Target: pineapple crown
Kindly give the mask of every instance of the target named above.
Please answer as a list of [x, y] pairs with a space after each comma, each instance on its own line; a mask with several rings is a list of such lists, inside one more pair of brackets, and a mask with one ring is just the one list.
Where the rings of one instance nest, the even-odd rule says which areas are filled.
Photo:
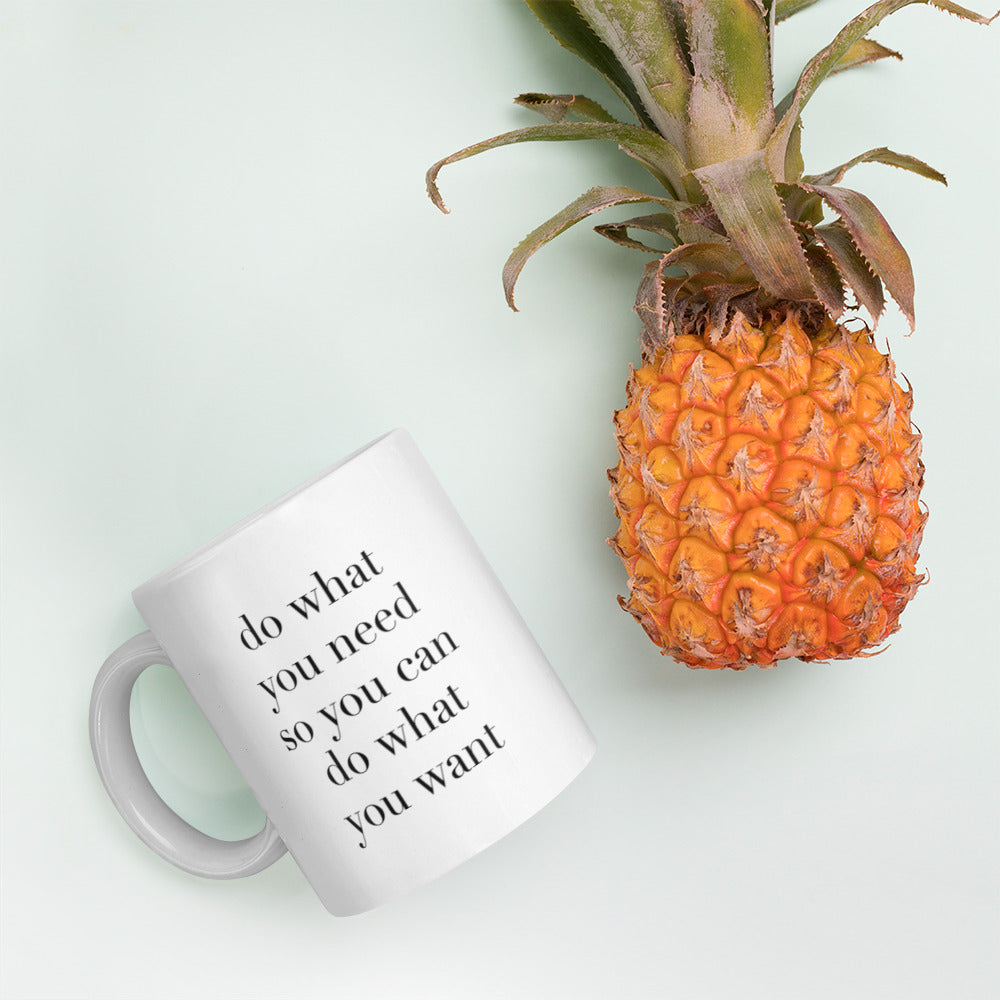
[[[646, 347], [668, 344], [677, 333], [722, 329], [736, 310], [748, 315], [792, 301], [805, 316], [840, 318], [850, 292], [878, 324], [888, 291], [914, 328], [914, 279], [908, 255], [878, 209], [865, 195], [840, 185], [847, 171], [862, 162], [882, 162], [946, 184], [943, 174], [917, 158], [882, 147], [869, 150], [821, 174], [805, 174], [801, 150], [802, 111], [821, 83], [831, 75], [886, 58], [903, 58], [867, 36], [885, 17], [912, 3], [923, 3], [983, 25], [993, 20], [946, 0], [880, 0], [851, 21], [805, 65], [793, 90], [776, 104], [773, 92], [773, 49], [776, 24], [813, 5], [818, 0], [524, 0], [536, 16], [562, 45], [596, 69], [634, 115], [636, 123], [619, 121], [596, 102], [580, 95], [521, 94], [515, 102], [544, 116], [547, 123], [508, 132], [460, 150], [433, 165], [426, 176], [429, 196], [446, 213], [435, 179], [442, 167], [492, 148], [528, 141], [604, 140], [614, 142], [653, 176], [664, 193], [652, 194], [626, 186], [593, 187], [527, 235], [509, 256], [502, 274], [505, 293], [512, 310], [514, 285], [526, 261], [536, 250], [582, 220], [608, 207], [644, 203], [654, 211], [622, 222], [595, 226], [597, 232], [620, 245], [658, 255], [645, 269], [636, 300]], [[672, 247], [667, 253], [641, 242], [636, 232], [656, 234]]]

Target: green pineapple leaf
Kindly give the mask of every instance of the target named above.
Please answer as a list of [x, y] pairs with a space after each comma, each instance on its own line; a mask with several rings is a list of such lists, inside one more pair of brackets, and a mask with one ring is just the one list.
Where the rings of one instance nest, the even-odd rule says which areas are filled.
[[693, 172], [702, 185], [728, 236], [764, 289], [779, 298], [797, 300], [815, 299], [816, 293], [803, 249], [765, 164], [763, 150], [703, 167]]
[[665, 344], [669, 342], [668, 325], [668, 302], [664, 292], [665, 267], [663, 261], [663, 256], [646, 264], [638, 287], [633, 311], [638, 315], [643, 327], [643, 342], [647, 345]]
[[686, 115], [691, 79], [690, 67], [678, 33], [675, 3], [651, 3], [646, 0], [573, 0], [575, 5], [593, 30], [625, 69], [648, 117], [659, 132], [686, 158], [687, 122]]
[[800, 223], [811, 226], [822, 222], [824, 213], [822, 199], [817, 195], [804, 189], [796, 184], [777, 184], [776, 188], [785, 208], [786, 215], [795, 223]]
[[[677, 260], [668, 263], [669, 254], [648, 263], [645, 268], [637, 290], [634, 309], [642, 324], [643, 330], [641, 340], [645, 348], [656, 348], [670, 344], [674, 338], [673, 311], [678, 297], [691, 281], [690, 277], [680, 278], [666, 275], [666, 270], [677, 267]], [[689, 270], [695, 273], [703, 273], [695, 262], [692, 266], [692, 254], [696, 254], [697, 248], [692, 244], [686, 244], [671, 253], [688, 254]], [[718, 244], [709, 245], [718, 249]]]
[[581, 95], [570, 94], [564, 95], [554, 95], [535, 93], [520, 94], [513, 100], [515, 104], [537, 112], [554, 123], [572, 120], [622, 124], [596, 102]]
[[[647, 265], [637, 291], [634, 309], [643, 326], [642, 340], [644, 347], [654, 349], [670, 344], [675, 336], [674, 321], [678, 304], [688, 298], [681, 312], [689, 311], [690, 307], [710, 313], [710, 327], [720, 334], [731, 305], [743, 297], [751, 299], [757, 294], [757, 283], [737, 252], [730, 247], [717, 243], [685, 244]], [[667, 270], [678, 268], [686, 272], [686, 277], [667, 276]]]
[[876, 162], [907, 170], [947, 186], [947, 181], [944, 175], [924, 162], [912, 156], [895, 152], [884, 147], [880, 147], [865, 152], [838, 166], [821, 174], [804, 176], [802, 182], [812, 185], [835, 185], [839, 183], [850, 168], [861, 163]]
[[710, 204], [693, 206], [678, 213], [678, 232], [682, 243], [693, 243], [716, 242], [728, 243], [724, 227]]
[[441, 197], [437, 184], [437, 177], [441, 169], [445, 166], [489, 150], [512, 144], [531, 141], [563, 141], [602, 140], [616, 142], [621, 149], [642, 164], [663, 186], [673, 198], [683, 189], [682, 178], [686, 169], [675, 148], [655, 133], [634, 125], [593, 122], [563, 122], [535, 126], [508, 132], [477, 143], [456, 152], [432, 165], [426, 176], [427, 191], [434, 204], [443, 212], [448, 211]]
[[783, 173], [787, 148], [792, 131], [808, 101], [822, 82], [839, 67], [854, 45], [860, 41], [886, 17], [898, 10], [913, 3], [928, 3], [934, 7], [980, 24], [987, 24], [994, 20], [946, 0], [880, 0], [846, 25], [830, 44], [811, 59], [802, 72], [787, 107], [767, 145], [767, 161], [769, 169], [776, 180], [785, 180]]
[[576, 4], [567, 0], [525, 0], [527, 5], [547, 30], [568, 50], [595, 69], [630, 108], [642, 124], [650, 128], [654, 127], [652, 121], [644, 109], [642, 100], [633, 82], [610, 48], [603, 42], [581, 13]]
[[677, 232], [674, 216], [664, 213], [657, 213], [638, 217], [615, 223], [606, 223], [594, 227], [596, 233], [623, 247], [662, 255], [666, 252], [664, 249], [650, 246], [630, 236], [629, 230], [638, 229], [660, 236], [675, 245], [680, 242]]
[[689, 276], [707, 272], [718, 275], [732, 274], [741, 270], [746, 271], [745, 263], [741, 254], [729, 244], [717, 242], [705, 242], [701, 243], [685, 243], [666, 254], [662, 259], [663, 268], [679, 268], [685, 271]]
[[776, 19], [779, 23], [802, 11], [815, 4], [818, 0], [777, 0], [776, 9]]
[[902, 61], [903, 57], [901, 53], [891, 49], [870, 38], [862, 38], [851, 46], [830, 72], [830, 76], [855, 67], [865, 65], [886, 58], [891, 58]]
[[813, 243], [805, 248], [806, 258], [819, 299], [829, 314], [835, 319], [839, 318], [844, 309], [845, 289], [836, 265], [830, 255], [821, 244]]
[[786, 151], [785, 160], [785, 176], [790, 179], [800, 179], [804, 171], [804, 161], [801, 149], [802, 124], [800, 119], [793, 128]]
[[771, 78], [770, 37], [765, 9], [759, 0], [681, 0], [686, 14], [687, 32], [694, 75], [687, 109], [689, 162], [695, 168], [742, 156], [762, 149], [773, 130], [775, 122]]
[[[848, 49], [844, 55], [829, 72], [828, 76], [832, 76], [850, 69], [866, 65], [884, 58], [894, 58], [901, 61], [904, 57], [899, 53], [869, 38], [862, 38]], [[794, 88], [775, 107], [776, 118], [780, 122], [790, 107], [796, 92]], [[795, 128], [801, 128], [801, 117], [796, 123]]]
[[854, 243], [873, 271], [881, 280], [906, 317], [911, 329], [915, 329], [914, 303], [914, 282], [911, 262], [906, 252], [881, 213], [867, 197], [855, 191], [841, 187], [817, 186], [802, 184], [803, 188], [817, 194], [840, 216]]
[[814, 234], [830, 255], [845, 285], [853, 290], [859, 302], [869, 313], [876, 327], [885, 305], [882, 283], [872, 271], [855, 244], [846, 226], [841, 221], [815, 227]]
[[514, 288], [521, 271], [532, 254], [559, 235], [588, 216], [612, 206], [647, 202], [662, 205], [674, 211], [687, 205], [673, 200], [647, 194], [626, 186], [591, 188], [555, 215], [541, 224], [523, 239], [509, 256], [503, 270], [503, 284], [507, 302], [512, 310], [517, 311], [513, 298]]

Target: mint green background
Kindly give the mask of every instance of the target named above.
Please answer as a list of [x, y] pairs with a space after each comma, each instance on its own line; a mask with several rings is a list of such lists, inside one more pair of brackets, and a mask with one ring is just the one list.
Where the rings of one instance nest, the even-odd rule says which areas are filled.
[[[510, 245], [593, 183], [645, 183], [640, 169], [609, 147], [519, 146], [454, 166], [440, 178], [451, 216], [437, 214], [422, 190], [425, 167], [455, 148], [533, 120], [509, 102], [521, 90], [578, 91], [613, 102], [514, 0], [141, 3], [0, 2], [0, 177], [2, 485], [2, 980], [5, 999], [382, 997], [986, 998], [1000, 991], [997, 836], [996, 463], [997, 64], [1000, 35], [924, 8], [902, 11], [875, 34], [907, 57], [829, 82], [807, 109], [806, 162], [817, 171], [879, 144], [924, 157], [949, 175], [950, 190], [883, 166], [859, 167], [849, 180], [876, 200], [912, 254], [918, 286], [918, 333], [908, 340], [895, 310], [879, 326], [916, 391], [931, 514], [922, 556], [932, 574], [887, 652], [875, 659], [737, 673], [692, 672], [661, 657], [615, 602], [624, 573], [602, 540], [614, 529], [603, 471], [616, 457], [609, 419], [639, 348], [632, 299], [642, 259], [577, 228], [529, 262], [513, 315], [503, 303], [498, 272]], [[106, 653], [143, 626], [127, 595], [140, 581], [367, 440], [398, 424], [415, 436], [600, 740], [599, 757], [565, 795], [498, 846], [413, 896], [353, 921], [327, 917], [291, 860], [243, 882], [203, 882], [169, 867], [133, 838], [105, 797], [90, 759], [85, 723], [91, 681]], [[174, 676], [164, 668], [145, 675], [133, 704], [138, 742], [157, 785], [184, 815], [222, 837], [252, 833], [261, 815]], [[781, 30], [778, 72], [782, 88], [862, 3], [828, 0]]]

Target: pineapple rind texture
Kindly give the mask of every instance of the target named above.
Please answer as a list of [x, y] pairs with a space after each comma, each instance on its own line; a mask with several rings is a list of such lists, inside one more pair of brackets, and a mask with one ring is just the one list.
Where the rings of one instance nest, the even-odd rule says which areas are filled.
[[[569, 228], [608, 207], [648, 203], [655, 212], [595, 228], [618, 245], [654, 254], [640, 281], [635, 308], [642, 324], [643, 365], [629, 377], [626, 406], [615, 415], [621, 461], [609, 474], [620, 528], [610, 541], [629, 573], [629, 595], [620, 601], [662, 650], [690, 666], [740, 668], [794, 657], [809, 660], [872, 655], [899, 626], [899, 615], [925, 579], [915, 567], [926, 514], [921, 504], [920, 434], [911, 422], [912, 394], [897, 382], [892, 361], [850, 314], [862, 307], [877, 327], [889, 294], [914, 328], [914, 281], [910, 258], [878, 208], [865, 195], [840, 185], [847, 171], [862, 163], [883, 163], [945, 184], [943, 174], [911, 155], [878, 146], [820, 173], [806, 175], [801, 146], [802, 111], [827, 77], [899, 54], [867, 37], [886, 17], [911, 4], [923, 3], [984, 26], [995, 20], [947, 0], [879, 0], [852, 20], [805, 65], [792, 91], [776, 104], [771, 76], [776, 25], [816, 0], [525, 0], [545, 27], [569, 50], [599, 71], [634, 115], [636, 124], [619, 121], [597, 103], [579, 95], [523, 94], [517, 102], [542, 114], [548, 123], [495, 136], [441, 159], [427, 171], [428, 193], [444, 211], [436, 177], [443, 167], [489, 149], [529, 141], [609, 140], [649, 171], [663, 189], [652, 195], [631, 187], [593, 187], [532, 231], [510, 254], [502, 278], [511, 308], [515, 283], [528, 257]], [[656, 234], [653, 247], [631, 232]]]
[[663, 652], [692, 667], [741, 669], [751, 664], [770, 666], [782, 659], [822, 660], [867, 655], [898, 629], [900, 613], [924, 581], [915, 566], [926, 515], [919, 498], [923, 477], [920, 434], [911, 422], [912, 392], [900, 387], [891, 358], [876, 347], [868, 327], [852, 330], [827, 318], [818, 331], [807, 333], [794, 306], [751, 322], [738, 311], [724, 329], [677, 336], [670, 346], [648, 352], [628, 380], [626, 405], [614, 415], [621, 460], [608, 476], [620, 528], [610, 541], [629, 574], [629, 597], [619, 599]]

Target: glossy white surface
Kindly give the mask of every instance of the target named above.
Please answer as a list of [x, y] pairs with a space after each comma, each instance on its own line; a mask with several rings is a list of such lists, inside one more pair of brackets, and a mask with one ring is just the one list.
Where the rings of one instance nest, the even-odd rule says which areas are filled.
[[[255, 514], [135, 589], [132, 598], [148, 628], [109, 654], [96, 679], [90, 705], [90, 744], [104, 785], [123, 818], [147, 846], [184, 871], [214, 879], [255, 875], [289, 851], [331, 915], [350, 917], [391, 901], [461, 865], [532, 817], [577, 777], [596, 751], [592, 735], [410, 435], [396, 428]], [[158, 663], [174, 668], [268, 819], [260, 833], [235, 843], [197, 831], [167, 806], [150, 783], [135, 750], [130, 722], [131, 693], [143, 670]]]
[[[594, 183], [645, 183], [641, 171], [610, 148], [518, 146], [455, 165], [440, 178], [452, 215], [440, 217], [422, 192], [425, 166], [471, 141], [533, 121], [509, 101], [525, 89], [605, 95], [514, 0], [357, 3], [7, 2], [0, 8], [0, 246], [4, 279], [0, 419], [3, 458], [2, 745], [2, 953], [0, 991], [6, 1000], [473, 997], [536, 998], [991, 998], [998, 993], [998, 674], [993, 646], [997, 585], [995, 430], [997, 343], [992, 315], [1000, 164], [995, 126], [1000, 23], [984, 30], [923, 7], [897, 13], [875, 35], [907, 58], [829, 82], [807, 108], [806, 162], [818, 171], [880, 144], [925, 158], [948, 174], [950, 189], [877, 165], [858, 167], [850, 182], [878, 201], [915, 261], [918, 332], [907, 340], [895, 311], [881, 325], [916, 393], [931, 513], [922, 555], [932, 574], [888, 651], [877, 659], [734, 674], [693, 673], [662, 659], [615, 602], [623, 572], [602, 540], [613, 528], [603, 471], [615, 458], [609, 418], [639, 349], [631, 304], [642, 260], [577, 227], [528, 263], [513, 316], [503, 303], [499, 271], [507, 250], [537, 223]], [[95, 672], [109, 650], [143, 627], [127, 596], [141, 580], [362, 442], [393, 425], [408, 425], [596, 734], [602, 753], [562, 797], [496, 847], [406, 899], [354, 920], [331, 920], [289, 858], [251, 879], [209, 883], [170, 868], [133, 837], [104, 795], [87, 747], [87, 702]], [[169, 801], [208, 833], [238, 838], [258, 831], [261, 817], [170, 672], [150, 670], [133, 705], [143, 758]], [[779, 61], [783, 82], [864, 3], [826, 0], [785, 29]]]
[[259, 832], [240, 841], [210, 837], [189, 824], [166, 804], [150, 781], [138, 756], [132, 731], [130, 705], [133, 690], [143, 671], [153, 666], [173, 666], [170, 658], [153, 635], [147, 631], [130, 638], [109, 655], [96, 678], [91, 699], [89, 717], [90, 743], [96, 766], [110, 798], [124, 819], [140, 839], [157, 854], [184, 871], [206, 878], [230, 879], [253, 875], [268, 867], [284, 855], [287, 849], [267, 817]]

